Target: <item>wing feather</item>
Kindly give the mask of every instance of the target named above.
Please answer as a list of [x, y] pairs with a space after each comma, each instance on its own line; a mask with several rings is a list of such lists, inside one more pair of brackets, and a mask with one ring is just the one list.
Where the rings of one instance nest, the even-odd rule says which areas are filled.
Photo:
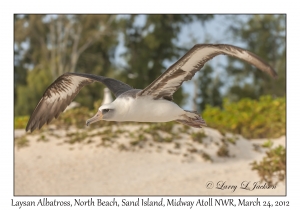
[[94, 81], [103, 83], [105, 85], [113, 92], [116, 97], [125, 92], [132, 89], [130, 86], [117, 80], [100, 76], [93, 75], [89, 74], [73, 73], [65, 73], [59, 77], [47, 88], [39, 102], [33, 112], [30, 118], [26, 127], [26, 131], [33, 131], [38, 128], [39, 129], [46, 123], [50, 123], [53, 118], [57, 118], [66, 108], [73, 100], [81, 89], [86, 85], [94, 82]]
[[255, 66], [261, 70], [269, 74], [273, 77], [276, 77], [277, 75], [274, 69], [264, 61], [256, 55], [248, 51], [241, 48], [230, 45], [222, 44], [213, 45], [211, 44], [196, 45], [190, 50], [181, 58], [175, 63], [171, 66], [161, 75], [148, 86], [137, 94], [140, 96], [151, 95], [155, 99], [164, 98], [171, 99], [173, 94], [177, 91], [184, 81], [190, 80], [195, 74], [198, 71], [203, 67], [206, 62], [218, 55], [222, 54], [232, 56], [238, 58], [247, 62]]

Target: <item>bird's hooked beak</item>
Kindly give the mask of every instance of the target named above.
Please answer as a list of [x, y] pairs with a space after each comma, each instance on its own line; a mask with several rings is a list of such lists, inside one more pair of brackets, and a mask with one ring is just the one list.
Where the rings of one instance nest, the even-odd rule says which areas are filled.
[[95, 116], [94, 116], [86, 121], [86, 126], [89, 126], [91, 124], [101, 120], [103, 116], [102, 112], [100, 111], [98, 111]]

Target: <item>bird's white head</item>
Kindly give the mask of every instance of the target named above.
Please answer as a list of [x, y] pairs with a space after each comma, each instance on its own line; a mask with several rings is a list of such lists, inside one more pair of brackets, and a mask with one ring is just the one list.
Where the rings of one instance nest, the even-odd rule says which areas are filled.
[[94, 116], [86, 121], [86, 125], [89, 126], [91, 124], [101, 120], [105, 120], [109, 121], [113, 120], [114, 114], [115, 116], [116, 109], [115, 105], [112, 103], [108, 104], [106, 104], [99, 107], [98, 111], [95, 116]]

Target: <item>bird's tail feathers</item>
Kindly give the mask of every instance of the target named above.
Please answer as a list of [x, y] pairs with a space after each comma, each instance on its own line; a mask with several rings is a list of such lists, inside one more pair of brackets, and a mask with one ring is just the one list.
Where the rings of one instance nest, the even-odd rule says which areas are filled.
[[185, 112], [182, 116], [181, 114], [181, 118], [176, 120], [178, 122], [192, 127], [201, 128], [203, 126], [207, 126], [205, 122], [200, 115], [196, 112], [184, 110]]

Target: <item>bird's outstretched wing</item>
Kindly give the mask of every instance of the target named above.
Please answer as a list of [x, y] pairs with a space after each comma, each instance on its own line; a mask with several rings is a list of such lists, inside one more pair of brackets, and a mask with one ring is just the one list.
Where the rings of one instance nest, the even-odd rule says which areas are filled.
[[218, 55], [222, 54], [232, 56], [238, 58], [247, 62], [251, 64], [274, 77], [278, 76], [277, 75], [273, 68], [260, 58], [256, 55], [246, 50], [231, 45], [221, 44], [211, 45], [213, 44], [197, 44], [190, 50], [181, 58], [175, 63], [171, 66], [161, 75], [148, 86], [137, 94], [140, 96], [151, 95], [155, 99], [163, 98], [171, 100], [174, 93], [180, 87], [183, 82], [191, 79], [197, 71], [199, 71], [203, 67], [206, 62]]
[[48, 124], [54, 117], [57, 118], [61, 112], [63, 112], [76, 96], [78, 93], [84, 86], [94, 82], [95, 81], [100, 82], [107, 86], [113, 93], [117, 97], [121, 94], [127, 91], [133, 89], [130, 86], [117, 80], [100, 76], [93, 75], [89, 74], [75, 73], [65, 73], [59, 77], [47, 88], [39, 102], [33, 112], [30, 118], [26, 127], [26, 131], [33, 131], [37, 128], [41, 128], [46, 122]]

